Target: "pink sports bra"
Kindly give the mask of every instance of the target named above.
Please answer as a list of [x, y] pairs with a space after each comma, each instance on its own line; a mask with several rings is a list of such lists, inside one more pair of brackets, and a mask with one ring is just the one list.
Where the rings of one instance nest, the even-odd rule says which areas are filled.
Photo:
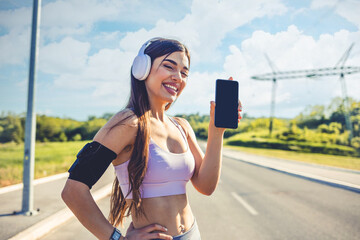
[[[160, 148], [150, 137], [148, 167], [144, 179], [140, 188], [141, 198], [148, 198], [181, 194], [186, 193], [186, 184], [191, 178], [195, 169], [195, 161], [188, 144], [185, 133], [181, 127], [176, 121], [169, 117], [170, 119], [180, 131], [187, 145], [187, 151], [183, 153], [171, 153]], [[129, 192], [128, 169], [129, 159], [127, 161], [119, 165], [114, 166], [115, 170], [123, 195], [126, 196]], [[132, 199], [132, 195], [131, 191], [128, 197], [127, 195], [127, 199]]]

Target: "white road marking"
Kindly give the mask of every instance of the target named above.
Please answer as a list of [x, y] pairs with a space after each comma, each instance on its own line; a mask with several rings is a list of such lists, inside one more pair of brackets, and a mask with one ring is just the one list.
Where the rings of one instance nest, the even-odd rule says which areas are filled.
[[[62, 173], [50, 176], [37, 179], [36, 178], [33, 182], [34, 187], [35, 186], [39, 184], [45, 183], [63, 178], [68, 177], [69, 173], [67, 172], [63, 173]], [[21, 184], [10, 185], [10, 186], [0, 188], [0, 194], [7, 193], [13, 191], [19, 190], [23, 188], [23, 183], [19, 183]]]
[[258, 212], [251, 206], [240, 196], [236, 193], [235, 192], [231, 192], [231, 194], [236, 200], [242, 204], [245, 209], [249, 211], [252, 215], [258, 215]]
[[[59, 226], [75, 216], [69, 208], [65, 207], [65, 208], [42, 220], [38, 222], [32, 226], [12, 237], [8, 240], [34, 240], [42, 238], [45, 235], [58, 226]], [[112, 182], [91, 194], [96, 202], [102, 199], [111, 194], [112, 186]]]

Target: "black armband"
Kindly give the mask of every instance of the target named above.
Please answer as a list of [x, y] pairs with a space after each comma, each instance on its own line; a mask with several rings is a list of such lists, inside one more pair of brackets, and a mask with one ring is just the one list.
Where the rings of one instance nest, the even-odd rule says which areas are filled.
[[77, 155], [77, 159], [73, 164], [68, 171], [70, 173], [69, 178], [83, 183], [87, 185], [91, 189], [94, 184], [96, 183], [106, 170], [110, 164], [117, 156], [117, 154], [103, 145], [94, 141], [87, 144], [81, 149]]

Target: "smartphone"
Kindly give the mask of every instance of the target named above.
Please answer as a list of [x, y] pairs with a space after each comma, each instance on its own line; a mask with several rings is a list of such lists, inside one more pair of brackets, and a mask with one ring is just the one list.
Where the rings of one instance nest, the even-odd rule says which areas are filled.
[[221, 128], [229, 128], [236, 129], [238, 126], [238, 106], [239, 102], [238, 97], [238, 82], [234, 80], [228, 80], [216, 79], [215, 101], [216, 105], [215, 106], [215, 126]]

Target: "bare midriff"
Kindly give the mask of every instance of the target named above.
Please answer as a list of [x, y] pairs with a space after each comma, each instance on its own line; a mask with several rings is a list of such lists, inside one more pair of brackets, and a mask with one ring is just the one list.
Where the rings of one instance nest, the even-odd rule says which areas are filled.
[[[191, 228], [194, 221], [194, 217], [191, 210], [186, 194], [182, 194], [178, 195], [166, 196], [161, 197], [147, 198], [142, 199], [142, 205], [147, 216], [147, 219], [143, 216], [136, 218], [134, 212], [131, 213], [133, 223], [135, 228], [141, 228], [151, 224], [157, 223], [167, 228], [168, 230], [167, 234], [174, 236], [179, 235], [187, 231]], [[128, 204], [131, 202], [127, 199]]]

